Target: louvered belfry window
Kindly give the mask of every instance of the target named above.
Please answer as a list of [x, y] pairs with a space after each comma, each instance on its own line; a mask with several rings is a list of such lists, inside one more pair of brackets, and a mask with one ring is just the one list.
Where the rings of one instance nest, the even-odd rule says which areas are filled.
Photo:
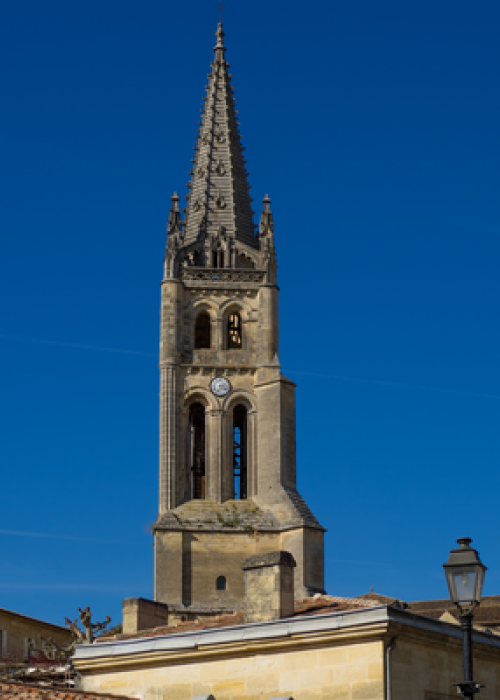
[[247, 499], [247, 410], [243, 405], [239, 405], [234, 408], [233, 415], [233, 498], [238, 499]]
[[211, 323], [210, 316], [207, 312], [203, 311], [197, 315], [195, 326], [195, 349], [206, 349], [211, 347]]
[[228, 318], [228, 349], [238, 349], [242, 347], [242, 334], [241, 317], [239, 313], [231, 313]]
[[204, 406], [199, 403], [195, 403], [191, 405], [189, 413], [189, 454], [191, 466], [192, 494], [193, 499], [205, 499], [205, 411]]

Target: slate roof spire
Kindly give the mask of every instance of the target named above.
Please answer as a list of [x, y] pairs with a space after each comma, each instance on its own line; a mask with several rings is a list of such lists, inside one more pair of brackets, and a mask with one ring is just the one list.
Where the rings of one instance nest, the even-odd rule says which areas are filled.
[[184, 232], [184, 245], [188, 245], [199, 239], [221, 232], [255, 248], [259, 247], [254, 224], [250, 193], [237, 115], [228, 69], [229, 65], [225, 57], [224, 34], [221, 21], [217, 26], [215, 53], [208, 79], [195, 152], [190, 180]]

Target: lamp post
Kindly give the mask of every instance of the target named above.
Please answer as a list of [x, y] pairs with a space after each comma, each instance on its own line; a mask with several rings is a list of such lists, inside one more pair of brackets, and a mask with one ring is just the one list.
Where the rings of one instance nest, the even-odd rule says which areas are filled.
[[472, 626], [473, 612], [480, 602], [486, 568], [481, 562], [477, 551], [470, 546], [471, 538], [459, 538], [457, 541], [459, 545], [458, 549], [451, 550], [447, 563], [443, 565], [450, 593], [451, 600], [457, 605], [460, 613], [460, 621], [463, 637], [463, 663], [464, 679], [462, 683], [457, 684], [458, 691], [466, 698], [470, 700], [480, 691], [480, 685], [473, 681]]

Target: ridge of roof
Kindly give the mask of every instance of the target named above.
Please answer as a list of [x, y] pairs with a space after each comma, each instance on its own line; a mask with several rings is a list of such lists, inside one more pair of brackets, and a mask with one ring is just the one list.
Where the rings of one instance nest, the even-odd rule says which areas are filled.
[[383, 604], [392, 605], [397, 605], [405, 607], [409, 604], [396, 597], [379, 594], [373, 591], [357, 596], [361, 600], [373, 600]]

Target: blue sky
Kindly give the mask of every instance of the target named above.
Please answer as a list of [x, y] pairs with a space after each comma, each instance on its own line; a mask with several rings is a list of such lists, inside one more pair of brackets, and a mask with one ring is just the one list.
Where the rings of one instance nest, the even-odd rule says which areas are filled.
[[[495, 0], [308, 2], [226, 2], [224, 27], [256, 209], [267, 192], [272, 199], [279, 267], [282, 366], [297, 384], [299, 489], [328, 532], [326, 539], [327, 588], [330, 593], [353, 596], [371, 589], [411, 601], [447, 595], [441, 566], [458, 536], [471, 536], [488, 568], [485, 593], [500, 593], [498, 498], [500, 483], [500, 340], [499, 321], [500, 190], [499, 3]], [[100, 618], [109, 613], [117, 623], [124, 596], [152, 596], [152, 544], [148, 529], [157, 513], [159, 286], [170, 194], [176, 189], [183, 198], [218, 18], [213, 2], [20, 0], [0, 6], [1, 109], [0, 114], [0, 291], [2, 302], [0, 336], [0, 458], [2, 470], [0, 521], [0, 606], [60, 623], [88, 603]]]

